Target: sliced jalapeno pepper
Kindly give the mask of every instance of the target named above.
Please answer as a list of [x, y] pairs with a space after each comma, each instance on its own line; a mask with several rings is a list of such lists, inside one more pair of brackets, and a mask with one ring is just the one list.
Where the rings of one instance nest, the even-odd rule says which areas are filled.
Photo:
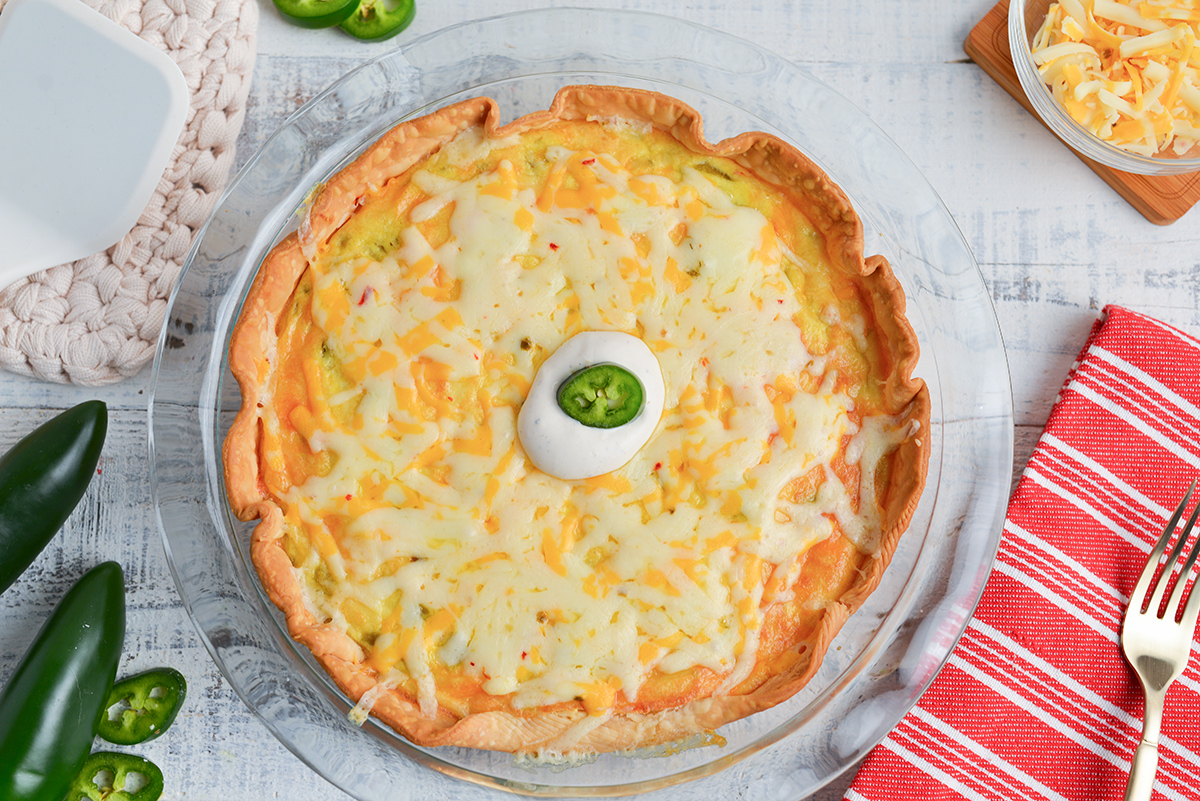
[[290, 22], [299, 26], [309, 28], [325, 28], [337, 25], [351, 16], [358, 6], [359, 0], [274, 0], [274, 4], [280, 15]]
[[622, 426], [636, 418], [644, 404], [644, 390], [638, 378], [631, 372], [615, 364], [603, 363], [586, 367], [574, 373], [560, 386], [557, 396], [558, 405], [569, 416], [585, 426], [604, 429]]
[[[152, 762], [136, 755], [112, 752], [95, 752], [89, 756], [74, 781], [65, 801], [79, 801], [84, 798], [93, 801], [157, 801], [162, 795], [164, 788], [163, 772]], [[136, 790], [126, 790], [130, 774], [136, 774], [142, 778]], [[102, 784], [97, 784], [97, 777], [101, 779]]]
[[366, 41], [381, 41], [397, 35], [408, 27], [415, 15], [415, 0], [392, 0], [395, 5], [385, 4], [385, 0], [361, 0], [360, 5], [340, 26], [344, 31], [358, 39]]
[[186, 681], [182, 674], [171, 668], [162, 668], [144, 672], [117, 682], [108, 696], [106, 707], [107, 713], [102, 717], [98, 731], [99, 736], [109, 742], [121, 745], [139, 744], [156, 738], [171, 725], [178, 713], [186, 696]]

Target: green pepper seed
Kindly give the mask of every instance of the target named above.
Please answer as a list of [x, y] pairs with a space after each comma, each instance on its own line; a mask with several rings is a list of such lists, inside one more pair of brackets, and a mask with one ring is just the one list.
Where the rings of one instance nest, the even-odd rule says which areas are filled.
[[641, 383], [633, 373], [615, 364], [603, 363], [586, 367], [572, 374], [559, 388], [557, 395], [558, 406], [571, 418], [588, 427], [605, 429], [614, 428], [627, 424], [636, 418], [644, 405], [644, 390]]

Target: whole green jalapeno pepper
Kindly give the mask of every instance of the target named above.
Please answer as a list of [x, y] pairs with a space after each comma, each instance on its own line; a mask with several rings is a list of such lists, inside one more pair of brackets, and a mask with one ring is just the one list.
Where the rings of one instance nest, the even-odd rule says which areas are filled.
[[644, 390], [638, 378], [631, 372], [615, 364], [603, 363], [586, 367], [572, 374], [560, 387], [557, 394], [558, 405], [569, 416], [587, 427], [607, 429], [624, 425], [636, 418], [644, 403]]
[[146, 742], [159, 736], [171, 725], [178, 713], [186, 696], [186, 679], [174, 668], [161, 668], [144, 672], [117, 682], [110, 692], [98, 730], [99, 737], [109, 742], [121, 745], [131, 745]]
[[[164, 774], [153, 762], [132, 754], [112, 752], [95, 752], [88, 757], [71, 786], [69, 793], [63, 801], [79, 801], [84, 798], [93, 801], [158, 801], [164, 789]], [[127, 789], [131, 773], [141, 777], [141, 781], [136, 790]], [[103, 786], [95, 781], [97, 776], [104, 777]]]
[[95, 472], [107, 431], [107, 407], [102, 401], [88, 401], [66, 411], [40, 426], [17, 443], [0, 460], [0, 593], [7, 589], [33, 561], [68, 518], [84, 494]]
[[105, 562], [93, 568], [76, 582], [57, 605], [0, 694], [0, 799], [7, 801], [62, 801], [89, 754], [115, 676], [125, 636], [125, 605], [123, 571], [116, 562]]

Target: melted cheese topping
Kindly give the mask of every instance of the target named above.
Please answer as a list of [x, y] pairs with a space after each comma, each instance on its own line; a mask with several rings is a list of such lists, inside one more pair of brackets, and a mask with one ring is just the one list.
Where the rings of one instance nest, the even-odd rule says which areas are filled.
[[[881, 526], [875, 479], [907, 431], [882, 411], [871, 365], [882, 362], [853, 284], [827, 267], [820, 238], [784, 195], [725, 160], [696, 156], [668, 137], [617, 125], [580, 124], [496, 142], [469, 130], [353, 217], [302, 281], [285, 322], [282, 375], [293, 365], [304, 381], [277, 381], [264, 420], [264, 481], [285, 512], [285, 548], [305, 583], [314, 616], [350, 634], [386, 685], [406, 687], [429, 716], [441, 705], [463, 715], [480, 695], [504, 696], [515, 709], [579, 700], [595, 716], [607, 715], [620, 697], [632, 702], [649, 676], [707, 667], [727, 692], [751, 674], [767, 608], [788, 599], [805, 551], [839, 531], [871, 552]], [[648, 443], [621, 468], [596, 478], [567, 482], [538, 471], [526, 457], [517, 438], [516, 417], [539, 364], [569, 338], [583, 330], [623, 331], [645, 340], [659, 362], [665, 386], [664, 414]], [[287, 465], [271, 449], [291, 439], [301, 443]]]
[[1049, 7], [1046, 19], [1031, 43], [1031, 52], [1046, 85], [1075, 121], [1099, 138], [1125, 150], [1147, 156], [1162, 154], [1188, 155], [1200, 141], [1200, 53], [1195, 49], [1200, 13], [1192, 3], [1179, 0], [1061, 0]]

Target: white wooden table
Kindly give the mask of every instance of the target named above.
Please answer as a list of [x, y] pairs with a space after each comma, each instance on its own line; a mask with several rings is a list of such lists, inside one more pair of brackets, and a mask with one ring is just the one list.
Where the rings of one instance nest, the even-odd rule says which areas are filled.
[[[1009, 353], [1015, 402], [1017, 475], [1032, 449], [1065, 374], [1102, 306], [1113, 302], [1143, 311], [1194, 333], [1200, 333], [1200, 218], [1196, 211], [1164, 229], [1146, 222], [963, 55], [962, 44], [969, 30], [991, 6], [991, 0], [895, 0], [869, 4], [810, 0], [590, 0], [591, 6], [650, 10], [675, 15], [754, 41], [801, 65], [857, 104], [901, 146], [939, 192], [972, 248], [992, 295]], [[121, 674], [164, 664], [179, 668], [190, 680], [190, 699], [171, 733], [137, 750], [165, 768], [168, 799], [331, 801], [344, 797], [285, 750], [236, 697], [207, 654], [185, 614], [169, 574], [149, 498], [146, 434], [147, 371], [121, 384], [100, 389], [51, 386], [8, 375], [0, 376], [0, 449], [63, 407], [97, 396], [110, 404], [110, 430], [99, 474], [78, 511], [26, 575], [0, 598], [0, 681], [6, 680], [53, 605], [84, 568], [107, 559], [119, 559], [127, 573], [128, 630]], [[365, 45], [333, 31], [315, 32], [289, 27], [261, 0], [258, 54], [247, 120], [238, 145], [243, 162], [286, 116], [349, 68], [403, 41], [464, 20], [545, 5], [545, 0], [420, 0], [413, 28], [389, 44]], [[853, 770], [812, 798], [840, 799]]]

